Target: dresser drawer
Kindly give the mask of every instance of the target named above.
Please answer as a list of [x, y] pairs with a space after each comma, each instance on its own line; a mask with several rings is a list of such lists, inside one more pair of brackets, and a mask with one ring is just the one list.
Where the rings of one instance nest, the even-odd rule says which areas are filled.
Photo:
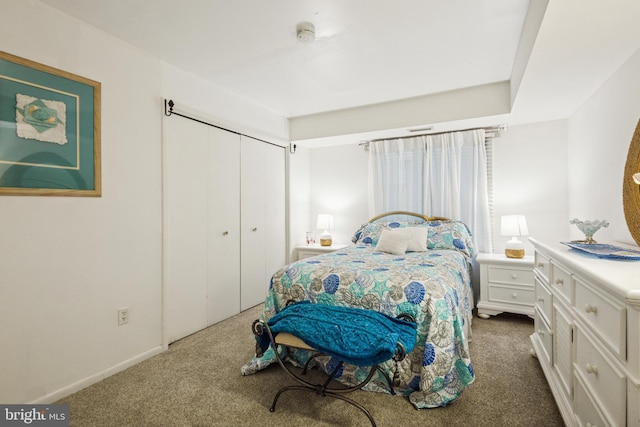
[[532, 286], [534, 273], [531, 269], [522, 269], [511, 267], [506, 268], [498, 266], [488, 266], [488, 278], [490, 283], [510, 284], [519, 285]]
[[534, 291], [533, 287], [529, 288], [519, 287], [513, 287], [490, 284], [489, 287], [489, 301], [496, 302], [502, 302], [512, 304], [518, 304], [533, 307], [534, 303]]
[[567, 310], [560, 304], [554, 303], [552, 324], [554, 328], [552, 335], [553, 346], [552, 361], [559, 380], [559, 384], [565, 393], [565, 397], [570, 397], [572, 392], [573, 364], [573, 347], [574, 321], [571, 316], [571, 312]]
[[551, 276], [550, 279], [550, 285], [552, 292], [564, 299], [566, 303], [572, 304], [572, 285], [571, 274], [558, 265], [552, 261], [550, 265]]
[[577, 377], [581, 377], [586, 387], [599, 403], [599, 407], [606, 416], [613, 421], [613, 425], [624, 425], [626, 417], [626, 377], [607, 359], [606, 352], [598, 349], [598, 345], [579, 328], [576, 328], [576, 357], [574, 368]]
[[606, 422], [604, 417], [598, 409], [593, 399], [586, 390], [582, 380], [578, 377], [576, 380], [574, 398], [574, 410], [579, 426], [583, 427], [610, 426], [610, 423]]
[[545, 354], [537, 354], [538, 359], [543, 359], [546, 364], [551, 363], [552, 345], [552, 336], [551, 331], [547, 323], [543, 319], [540, 315], [540, 313], [537, 309], [534, 321], [534, 326], [536, 338], [542, 345], [543, 350]]
[[580, 318], [593, 328], [596, 333], [607, 346], [624, 361], [626, 358], [626, 308], [620, 303], [618, 303], [579, 279], [575, 280], [576, 292], [575, 307]]
[[549, 281], [550, 273], [550, 262], [549, 258], [537, 251], [536, 251], [534, 255], [534, 271], [538, 273], [544, 280]]
[[551, 293], [543, 283], [536, 277], [534, 282], [535, 284], [535, 304], [539, 314], [544, 317], [545, 321], [550, 324], [552, 309], [553, 298]]

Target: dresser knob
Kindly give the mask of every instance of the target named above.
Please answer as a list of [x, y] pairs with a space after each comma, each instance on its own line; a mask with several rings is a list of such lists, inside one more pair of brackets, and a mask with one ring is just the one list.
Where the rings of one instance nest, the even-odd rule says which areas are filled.
[[517, 280], [517, 275], [516, 274], [512, 274], [511, 277], [511, 278], [515, 280], [516, 278]]
[[255, 227], [251, 230], [254, 232], [258, 231], [257, 230], [257, 227]]
[[593, 365], [587, 363], [585, 367], [586, 372], [590, 374], [596, 374], [598, 373], [598, 369], [597, 366]]
[[543, 268], [545, 264], [541, 262], [540, 261], [537, 265], [538, 268]]
[[518, 296], [517, 293], [513, 293], [512, 296], [513, 299], [517, 299]]
[[555, 284], [561, 285], [565, 284], [564, 283], [563, 279], [559, 278], [555, 280]]
[[542, 302], [544, 302], [544, 298], [541, 296], [540, 295], [537, 299], [537, 301]]
[[542, 330], [538, 330], [537, 333], [542, 336], [546, 333]]
[[586, 306], [585, 304], [585, 309], [586, 313], [592, 313], [596, 314], [597, 312], [597, 307], [593, 305], [587, 304]]
[[230, 235], [229, 234], [229, 232], [227, 231], [225, 231], [221, 234], [224, 236]]

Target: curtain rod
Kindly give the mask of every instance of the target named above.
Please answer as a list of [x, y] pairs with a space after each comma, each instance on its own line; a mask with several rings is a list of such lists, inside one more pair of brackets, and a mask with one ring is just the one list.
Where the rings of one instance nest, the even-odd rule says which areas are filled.
[[[187, 115], [177, 112], [173, 110], [175, 103], [171, 100], [164, 99], [165, 110], [164, 114], [168, 117], [174, 115], [188, 119], [203, 124], [222, 130], [227, 131], [240, 136], [244, 136], [272, 145], [282, 148], [285, 148], [282, 146], [274, 143], [258, 138], [248, 135], [242, 133], [234, 130], [222, 127]], [[295, 151], [295, 144], [294, 147], [294, 153]]]
[[428, 132], [412, 135], [393, 137], [380, 138], [364, 141], [358, 144], [362, 146], [365, 145], [365, 146], [372, 142], [382, 141], [383, 140], [412, 138], [422, 136], [440, 135], [449, 133], [469, 131], [478, 130], [482, 129], [487, 133], [494, 133], [490, 137], [495, 137], [499, 136], [501, 131], [507, 128], [507, 124], [498, 125], [486, 127], [481, 127], [461, 129], [439, 132]]

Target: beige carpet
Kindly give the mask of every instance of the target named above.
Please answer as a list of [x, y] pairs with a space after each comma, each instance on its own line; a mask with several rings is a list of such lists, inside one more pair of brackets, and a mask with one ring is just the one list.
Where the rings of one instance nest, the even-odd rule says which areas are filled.
[[[275, 365], [254, 375], [242, 377], [239, 368], [252, 357], [255, 342], [250, 330], [251, 322], [260, 315], [258, 306], [172, 344], [167, 351], [57, 402], [70, 404], [71, 426], [275, 426], [371, 426], [365, 415], [347, 403], [334, 399], [317, 397], [314, 393], [291, 391], [282, 395], [274, 413], [268, 411], [276, 390], [283, 385], [296, 383]], [[473, 338], [470, 349], [477, 380], [455, 402], [444, 408], [417, 410], [404, 398], [381, 393], [359, 391], [349, 395], [370, 410], [379, 426], [563, 426], [561, 418], [537, 360], [531, 356], [529, 336], [533, 329], [533, 320], [523, 316], [505, 314], [486, 320], [474, 317]]]

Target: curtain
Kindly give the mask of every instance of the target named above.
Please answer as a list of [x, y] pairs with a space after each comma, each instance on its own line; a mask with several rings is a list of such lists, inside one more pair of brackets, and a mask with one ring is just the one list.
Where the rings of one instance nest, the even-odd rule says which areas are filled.
[[423, 213], [430, 216], [442, 216], [463, 221], [472, 231], [477, 251], [492, 252], [493, 246], [491, 228], [488, 170], [485, 133], [483, 129], [370, 142], [369, 161], [369, 208], [371, 217], [386, 212], [397, 210], [404, 210]]

